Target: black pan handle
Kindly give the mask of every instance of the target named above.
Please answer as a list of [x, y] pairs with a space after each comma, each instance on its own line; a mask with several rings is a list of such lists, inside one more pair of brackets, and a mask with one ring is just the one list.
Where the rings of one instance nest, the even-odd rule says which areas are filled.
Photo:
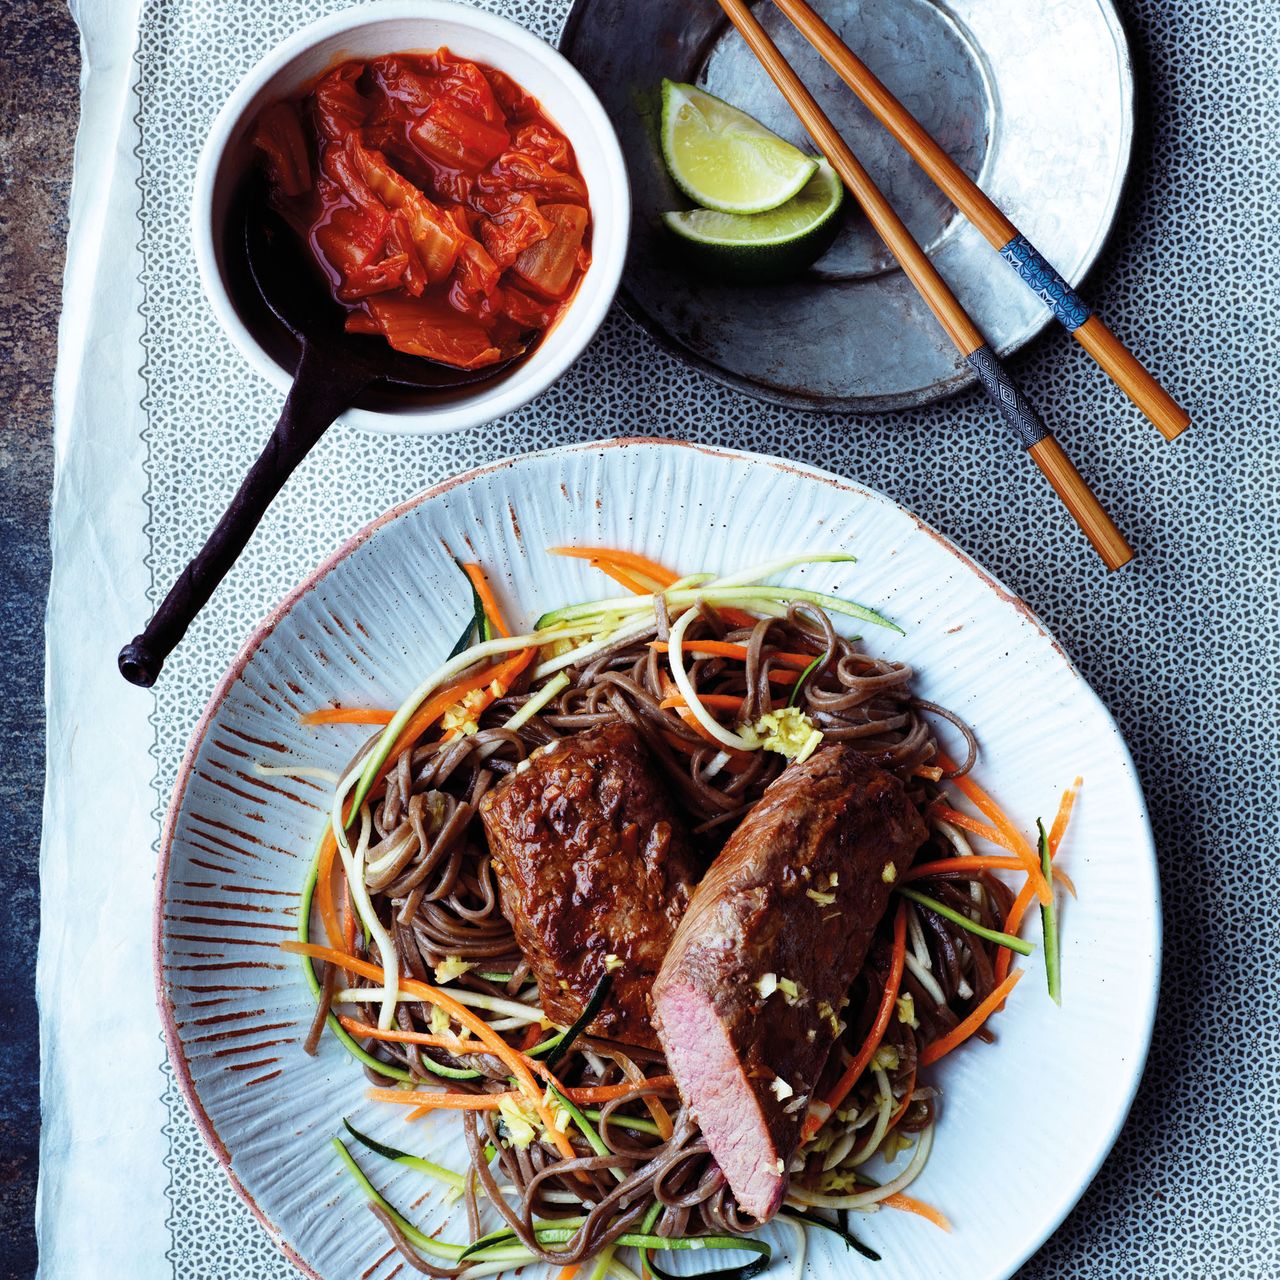
[[185, 568], [144, 631], [121, 649], [117, 666], [126, 680], [146, 688], [154, 684], [166, 659], [243, 550], [257, 525], [286, 480], [331, 424], [372, 380], [369, 372], [336, 359], [334, 353], [304, 342], [293, 384], [273, 432], [201, 551]]

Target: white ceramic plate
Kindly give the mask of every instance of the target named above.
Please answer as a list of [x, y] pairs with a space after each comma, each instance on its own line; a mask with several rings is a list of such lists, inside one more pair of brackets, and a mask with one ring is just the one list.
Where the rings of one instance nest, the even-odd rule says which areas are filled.
[[[816, 566], [791, 578], [882, 608], [906, 628], [904, 639], [868, 627], [867, 648], [916, 666], [920, 692], [965, 716], [983, 744], [979, 775], [1026, 831], [1053, 813], [1063, 789], [1078, 772], [1086, 781], [1062, 855], [1081, 896], [1062, 910], [1064, 1007], [1049, 1002], [1037, 959], [998, 1021], [997, 1045], [968, 1044], [933, 1073], [944, 1094], [932, 1161], [912, 1191], [940, 1207], [956, 1226], [951, 1235], [892, 1210], [859, 1220], [859, 1233], [883, 1254], [878, 1280], [949, 1276], [988, 1280], [1007, 1276], [1054, 1230], [1092, 1177], [1124, 1122], [1148, 1048], [1158, 984], [1160, 917], [1153, 847], [1134, 766], [1111, 718], [1030, 610], [937, 534], [883, 496], [829, 474], [762, 457], [656, 441], [624, 441], [540, 453], [463, 474], [396, 508], [358, 535], [281, 604], [247, 643], [214, 694], [185, 761], [164, 835], [157, 906], [156, 975], [172, 1061], [202, 1130], [241, 1194], [302, 1269], [330, 1280], [385, 1280], [397, 1261], [328, 1145], [346, 1115], [367, 1132], [460, 1169], [466, 1157], [456, 1125], [444, 1116], [409, 1129], [401, 1117], [364, 1100], [365, 1077], [330, 1037], [314, 1060], [300, 1050], [313, 1007], [297, 962], [276, 947], [295, 927], [296, 894], [323, 821], [324, 784], [256, 776], [254, 761], [340, 767], [365, 730], [300, 728], [298, 712], [327, 704], [394, 705], [447, 651], [471, 607], [450, 555], [475, 556], [529, 621], [550, 605], [599, 595], [606, 586], [586, 565], [545, 554], [554, 543], [609, 544], [639, 549], [682, 569], [732, 570], [786, 551], [844, 549], [860, 555], [857, 565]], [[440, 1192], [420, 1176], [362, 1152], [370, 1176], [416, 1221], [463, 1238], [465, 1215], [440, 1209]], [[843, 1246], [825, 1233], [809, 1242], [808, 1275], [833, 1278], [849, 1269]], [[794, 1246], [786, 1229], [774, 1233], [782, 1256]]]

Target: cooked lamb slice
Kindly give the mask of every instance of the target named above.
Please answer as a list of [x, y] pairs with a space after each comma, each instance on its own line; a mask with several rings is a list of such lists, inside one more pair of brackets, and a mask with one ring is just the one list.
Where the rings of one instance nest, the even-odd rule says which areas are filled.
[[615, 723], [558, 740], [539, 752], [486, 795], [479, 805], [498, 881], [502, 908], [539, 983], [543, 1010], [560, 1025], [576, 1020], [606, 969], [615, 973], [608, 1000], [588, 1030], [595, 1035], [651, 1047], [656, 1045], [649, 1012], [649, 991], [690, 895], [699, 865], [691, 842], [653, 768], [640, 736], [625, 723]]
[[846, 745], [829, 745], [783, 773], [741, 823], [695, 891], [653, 988], [655, 1023], [672, 1072], [742, 1210], [763, 1221], [771, 1217], [782, 1203], [805, 1115], [804, 1101], [811, 1094], [838, 1033], [842, 1008], [887, 905], [891, 882], [905, 869], [928, 833], [899, 781]]

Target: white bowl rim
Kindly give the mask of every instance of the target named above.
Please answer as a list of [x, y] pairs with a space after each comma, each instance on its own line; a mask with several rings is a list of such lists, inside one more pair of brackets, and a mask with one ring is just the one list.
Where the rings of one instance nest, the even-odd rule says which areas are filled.
[[527, 404], [551, 385], [579, 358], [602, 324], [620, 284], [629, 240], [631, 204], [628, 174], [616, 132], [599, 99], [581, 74], [556, 48], [511, 19], [450, 0], [375, 0], [325, 16], [305, 26], [269, 51], [243, 77], [216, 114], [197, 161], [191, 207], [191, 225], [196, 264], [202, 288], [221, 327], [252, 367], [278, 389], [287, 393], [294, 379], [258, 344], [233, 305], [219, 273], [210, 211], [216, 174], [227, 143], [249, 100], [291, 61], [325, 39], [391, 20], [454, 21], [503, 40], [555, 72], [575, 99], [587, 125], [604, 141], [601, 158], [606, 176], [605, 191], [590, 190], [594, 224], [598, 208], [610, 210], [606, 237], [593, 237], [589, 297], [575, 297], [559, 319], [557, 328], [572, 324], [575, 337], [545, 363], [539, 362], [540, 350], [514, 372], [474, 398], [416, 412], [392, 413], [360, 408], [349, 409], [338, 420], [375, 433], [398, 435], [442, 434], [482, 426]]
[[1115, 747], [1127, 767], [1141, 815], [1144, 838], [1139, 853], [1150, 869], [1152, 890], [1150, 923], [1151, 981], [1134, 1000], [1134, 1022], [1140, 1029], [1121, 1101], [1107, 1130], [1094, 1134], [1086, 1175], [1076, 1184], [1064, 1186], [1008, 1275], [1012, 1276], [1061, 1225], [1094, 1180], [1124, 1127], [1143, 1079], [1154, 1032], [1163, 961], [1163, 913], [1157, 855], [1139, 775], [1126, 742], [1112, 714], [1028, 604], [947, 537], [885, 493], [819, 467], [756, 452], [660, 437], [634, 436], [558, 446], [507, 457], [458, 472], [396, 504], [354, 533], [279, 601], [242, 644], [216, 686], [188, 741], [161, 832], [155, 884], [152, 942], [153, 978], [169, 1063], [199, 1131], [234, 1188], [277, 1245], [307, 1277], [322, 1278], [287, 1242], [281, 1229], [268, 1218], [233, 1168], [231, 1155], [201, 1101], [168, 996], [165, 963], [164, 916], [169, 873], [185, 792], [194, 771], [198, 749], [226, 698], [278, 623], [325, 577], [383, 527], [430, 500], [491, 473], [528, 461], [572, 453], [657, 446], [720, 458], [748, 461], [821, 481], [851, 495], [859, 495], [897, 509], [957, 560], [985, 589], [1011, 607], [1049, 641], [1052, 652], [1078, 684], [1080, 691], [1112, 730]]

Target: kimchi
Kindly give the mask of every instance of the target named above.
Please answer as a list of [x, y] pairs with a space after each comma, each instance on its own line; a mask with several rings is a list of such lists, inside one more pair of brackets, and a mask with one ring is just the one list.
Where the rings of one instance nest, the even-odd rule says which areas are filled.
[[463, 369], [483, 368], [519, 354], [547, 331], [570, 300], [590, 262], [591, 217], [588, 194], [569, 141], [518, 83], [494, 68], [455, 57], [443, 48], [432, 53], [400, 54], [334, 66], [302, 96], [267, 106], [254, 124], [253, 139], [270, 184], [272, 202], [307, 245], [336, 302], [347, 310], [347, 331], [382, 336], [397, 350]]

